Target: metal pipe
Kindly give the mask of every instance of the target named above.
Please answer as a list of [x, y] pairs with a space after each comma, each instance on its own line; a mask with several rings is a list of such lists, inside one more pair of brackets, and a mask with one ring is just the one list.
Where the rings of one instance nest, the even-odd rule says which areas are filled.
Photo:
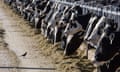
[[[91, 6], [88, 4], [81, 2], [75, 2], [73, 3], [65, 1], [56, 0], [52, 0], [50, 1], [60, 4], [58, 3], [67, 5], [71, 6], [76, 5], [81, 7], [81, 9], [82, 7], [84, 12], [82, 13], [86, 14], [87, 12], [85, 11], [89, 11], [92, 12], [97, 15], [100, 16], [104, 16], [109, 19], [112, 19], [116, 22], [120, 24], [119, 22], [120, 20], [120, 14], [119, 7], [115, 7], [111, 5], [110, 7], [110, 5], [106, 6], [101, 6], [99, 7], [95, 6]], [[108, 9], [106, 8], [109, 7]]]
[[78, 5], [82, 8], [83, 8], [94, 11], [101, 12], [102, 12], [104, 16], [105, 13], [108, 14], [120, 16], [120, 11], [117, 11], [105, 10], [103, 5], [103, 8], [94, 7], [87, 5], [81, 4], [83, 3], [79, 4], [75, 2], [73, 3], [72, 3], [64, 1], [55, 0], [51, 0], [51, 1], [61, 3], [67, 5]]

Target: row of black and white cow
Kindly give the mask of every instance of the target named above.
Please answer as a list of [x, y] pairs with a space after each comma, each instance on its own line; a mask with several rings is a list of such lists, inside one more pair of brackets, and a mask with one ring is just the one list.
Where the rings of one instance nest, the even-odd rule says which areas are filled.
[[104, 16], [98, 16], [90, 12], [83, 14], [83, 11], [81, 7], [79, 6], [74, 5], [72, 6], [60, 4], [56, 2], [54, 2], [47, 0], [4, 0], [4, 2], [8, 4], [17, 12], [24, 17], [24, 19], [28, 20], [28, 21], [32, 22], [32, 26], [34, 26], [36, 30], [39, 30], [43, 36], [44, 35], [47, 39], [47, 40], [55, 45], [58, 41], [59, 43], [60, 41], [61, 47], [64, 51], [64, 55], [68, 55], [67, 56], [74, 54], [75, 52], [83, 42], [87, 43], [89, 47], [91, 47], [96, 48], [95, 57], [95, 59], [94, 64], [95, 62], [98, 66], [98, 72], [114, 72], [119, 68], [120, 64], [120, 53], [119, 55], [120, 47], [120, 32], [118, 23], [113, 20], [109, 19], [108, 19]]

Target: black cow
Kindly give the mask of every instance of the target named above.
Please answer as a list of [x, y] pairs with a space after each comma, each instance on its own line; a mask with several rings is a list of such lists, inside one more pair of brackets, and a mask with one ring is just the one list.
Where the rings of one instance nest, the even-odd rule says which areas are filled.
[[78, 16], [80, 15], [75, 16], [73, 21], [69, 22], [71, 23], [67, 25], [69, 27], [66, 27], [65, 32], [65, 33], [67, 36], [65, 48], [64, 53], [66, 55], [70, 55], [74, 53], [77, 49], [77, 47], [78, 49], [80, 45], [83, 41], [84, 34], [87, 27], [89, 21], [91, 17], [91, 13], [89, 13], [85, 15], [82, 15]]
[[52, 5], [50, 11], [49, 10], [48, 14], [46, 14], [44, 19], [42, 19], [41, 28], [41, 32], [46, 38], [48, 33], [46, 32], [48, 32], [47, 27], [49, 21], [56, 10], [57, 4], [58, 3], [56, 3]]
[[[55, 34], [54, 30], [57, 23], [57, 21], [58, 23], [62, 15], [62, 11], [64, 10], [64, 5], [63, 8], [61, 4], [55, 4], [57, 5], [53, 7], [53, 11], [52, 9], [49, 14], [47, 16], [45, 20], [47, 21], [46, 24], [45, 37], [47, 37], [47, 40], [52, 41], [50, 42], [54, 43], [54, 32]], [[49, 20], [48, 21], [48, 19], [49, 19]]]
[[[117, 46], [119, 46], [119, 39], [116, 38], [119, 36], [119, 33], [118, 32], [115, 32], [117, 26], [116, 25], [118, 25], [112, 22], [109, 22], [108, 24], [106, 24], [105, 28], [104, 28], [104, 32], [102, 34], [99, 41], [98, 41], [99, 43], [98, 43], [98, 47], [96, 51], [96, 59], [97, 61], [100, 61], [101, 58], [103, 60], [105, 61], [105, 60], [108, 60], [111, 56], [113, 56], [116, 51], [116, 48], [118, 48]], [[110, 52], [102, 52], [102, 49], [103, 51], [107, 51], [107, 49], [109, 49], [108, 51], [110, 51]], [[103, 53], [104, 56], [103, 58], [101, 57], [101, 53]], [[109, 55], [109, 56], [106, 56], [106, 55]], [[113, 49], [112, 47], [114, 47]], [[109, 54], [109, 53], [111, 53]], [[97, 56], [97, 55], [99, 55]], [[117, 40], [118, 40], [118, 41]], [[114, 42], [113, 41], [114, 41]], [[100, 49], [100, 50], [99, 50]], [[111, 49], [111, 50], [110, 50]], [[99, 54], [100, 54], [100, 55]], [[100, 56], [100, 57], [99, 56]], [[104, 59], [103, 59], [104, 58]]]
[[[67, 7], [63, 5], [60, 5], [60, 6], [56, 13], [55, 18], [54, 20], [56, 21], [53, 21], [51, 25], [48, 27], [51, 28], [51, 32], [50, 30], [51, 34], [50, 32], [51, 38], [50, 40], [52, 40], [55, 46], [56, 42], [57, 42], [61, 41], [61, 37], [62, 33], [63, 29], [62, 31], [63, 28], [61, 24], [59, 24], [59, 20], [60, 22], [61, 18], [64, 14], [64, 12], [65, 12]], [[53, 29], [53, 30], [52, 31], [52, 29]]]
[[[73, 7], [69, 7], [65, 12], [64, 16], [62, 17], [61, 18], [60, 23], [63, 30], [61, 37], [61, 41], [62, 39], [61, 44], [61, 48], [64, 49], [65, 49], [66, 41], [67, 37], [64, 32], [66, 31], [64, 31], [67, 25], [68, 24], [69, 24], [71, 16], [73, 11], [76, 12], [75, 14], [79, 15], [77, 14], [82, 15], [82, 10], [80, 6], [71, 6]], [[70, 8], [70, 9], [69, 10], [69, 8]]]
[[[67, 38], [65, 34], [64, 35], [64, 31], [66, 27], [69, 22], [71, 15], [71, 7], [69, 6], [68, 8], [64, 13], [59, 22], [60, 27], [62, 35], [61, 33], [59, 37], [60, 37], [61, 44], [61, 48], [64, 49], [65, 49], [66, 42], [66, 38]], [[58, 30], [58, 32], [59, 32], [59, 31]]]
[[[57, 42], [61, 41], [61, 38], [63, 33], [65, 29], [65, 27], [68, 21], [70, 20], [68, 18], [71, 18], [67, 16], [71, 16], [68, 14], [68, 15], [66, 14], [70, 8], [70, 6], [64, 6], [65, 7], [64, 9], [63, 12], [61, 12], [62, 13], [62, 16], [60, 16], [61, 17], [60, 19], [59, 22], [56, 23], [55, 27], [54, 27], [55, 30], [54, 30], [54, 45]], [[65, 19], [65, 17], [68, 17], [68, 18]], [[65, 19], [65, 20], [64, 20]]]
[[102, 31], [103, 28], [106, 20], [105, 16], [97, 16], [97, 18], [95, 19], [93, 19], [93, 23], [90, 24], [87, 31], [84, 39], [86, 40], [88, 44], [95, 48], [97, 47], [97, 43], [100, 38]]
[[[39, 14], [41, 9], [40, 8], [41, 6], [40, 5], [42, 1], [38, 0], [34, 0], [31, 2], [32, 6], [31, 6], [33, 9], [32, 15], [33, 14], [30, 21], [31, 22], [34, 24], [35, 28], [37, 27], [35, 26], [39, 19], [38, 16], [39, 18]], [[45, 0], [43, 0], [43, 1], [44, 1]]]
[[[120, 63], [116, 61], [120, 60], [119, 59], [120, 44], [120, 37], [119, 39], [120, 35], [120, 31], [116, 31], [117, 29], [117, 24], [112, 21], [109, 22], [109, 20], [104, 29], [104, 32], [102, 34], [98, 43], [98, 45], [95, 55], [95, 59], [97, 63], [102, 63], [104, 64], [99, 66], [99, 71], [102, 72], [115, 72], [115, 71], [120, 65]], [[108, 67], [105, 66], [106, 63]], [[106, 71], [104, 71], [105, 68]]]
[[24, 4], [25, 6], [23, 10], [23, 17], [29, 21], [35, 23], [33, 22], [34, 20], [34, 14], [36, 14], [35, 11], [37, 10], [38, 12], [37, 8], [38, 10], [37, 6], [38, 8], [39, 4], [41, 1], [34, 0], [30, 1], [26, 2], [28, 1], [24, 1], [27, 3]]
[[[35, 29], [40, 29], [41, 27], [41, 22], [42, 18], [43, 18], [45, 17], [41, 16], [41, 12], [47, 7], [51, 4], [50, 3], [49, 1], [45, 1], [39, 4], [38, 2], [38, 5], [35, 5], [35, 9], [33, 19], [35, 27]], [[43, 13], [42, 12], [42, 14], [43, 14]]]
[[46, 25], [47, 21], [46, 23], [47, 20], [43, 20], [45, 19], [46, 16], [47, 18], [47, 14], [51, 11], [52, 7], [54, 4], [51, 2], [49, 0], [46, 6], [43, 11], [41, 11], [39, 18], [39, 22], [41, 22], [37, 24], [37, 28], [40, 28], [42, 34], [45, 34], [45, 30], [47, 26]]

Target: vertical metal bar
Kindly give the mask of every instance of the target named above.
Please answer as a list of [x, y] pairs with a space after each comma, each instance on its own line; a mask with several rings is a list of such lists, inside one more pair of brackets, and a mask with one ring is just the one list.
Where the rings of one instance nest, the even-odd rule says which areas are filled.
[[[95, 7], [91, 5], [92, 3], [92, 2], [87, 4], [83, 3], [85, 4], [81, 3], [72, 3], [65, 1], [55, 0], [57, 1], [54, 0], [50, 0], [52, 1], [60, 3], [67, 5], [79, 5], [82, 9], [83, 7], [83, 11], [85, 11], [82, 13], [87, 13], [88, 10], [93, 12], [94, 13], [95, 12], [97, 14], [102, 16], [102, 15], [108, 18], [116, 20], [117, 19], [119, 23], [120, 11], [116, 11], [119, 10], [119, 8], [117, 9], [118, 8], [110, 5], [106, 6], [106, 8], [102, 7], [104, 8], [96, 7]], [[111, 9], [107, 9], [107, 7], [109, 8]], [[94, 3], [94, 2], [93, 1], [93, 3]], [[118, 16], [118, 17], [117, 18], [117, 16]]]

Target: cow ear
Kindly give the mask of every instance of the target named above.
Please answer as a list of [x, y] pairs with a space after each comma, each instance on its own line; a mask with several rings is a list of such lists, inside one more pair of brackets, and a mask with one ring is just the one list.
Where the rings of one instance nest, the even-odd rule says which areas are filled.
[[110, 39], [110, 44], [112, 44], [115, 37], [115, 34], [113, 33], [111, 33], [109, 37]]

